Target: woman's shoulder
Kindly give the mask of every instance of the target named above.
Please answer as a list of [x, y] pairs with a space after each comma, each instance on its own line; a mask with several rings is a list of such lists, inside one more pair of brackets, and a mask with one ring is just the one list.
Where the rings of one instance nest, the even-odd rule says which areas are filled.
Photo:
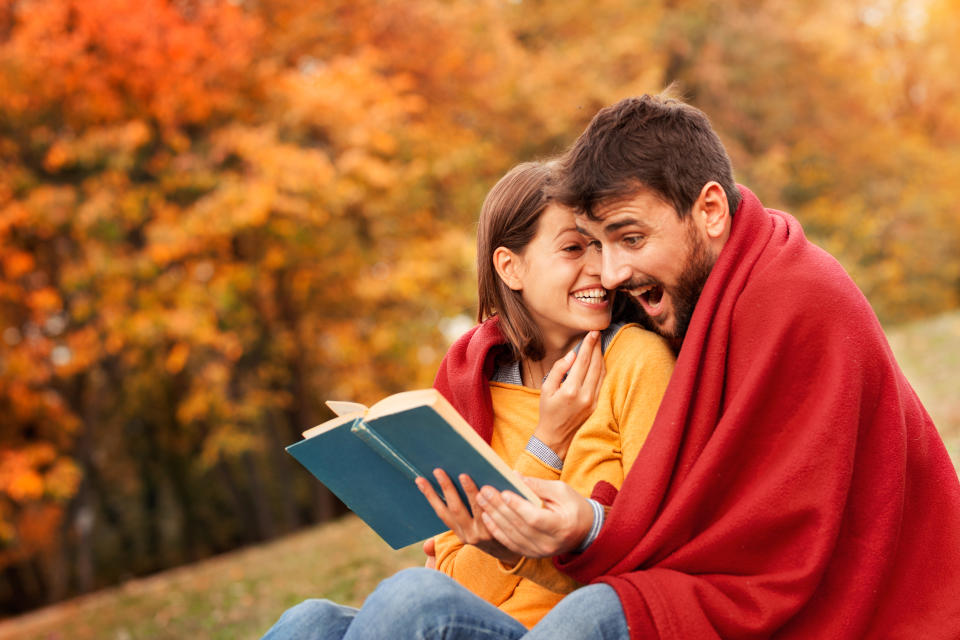
[[611, 364], [623, 361], [654, 363], [661, 362], [672, 366], [676, 358], [667, 341], [661, 336], [634, 323], [618, 325], [613, 325], [603, 333], [605, 359], [609, 368]]

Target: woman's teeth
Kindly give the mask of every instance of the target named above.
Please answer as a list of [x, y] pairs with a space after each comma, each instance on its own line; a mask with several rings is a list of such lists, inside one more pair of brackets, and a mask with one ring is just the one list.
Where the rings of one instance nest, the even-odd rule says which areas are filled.
[[606, 290], [602, 288], [594, 289], [579, 291], [573, 294], [578, 301], [591, 304], [598, 304], [604, 301], [607, 296]]

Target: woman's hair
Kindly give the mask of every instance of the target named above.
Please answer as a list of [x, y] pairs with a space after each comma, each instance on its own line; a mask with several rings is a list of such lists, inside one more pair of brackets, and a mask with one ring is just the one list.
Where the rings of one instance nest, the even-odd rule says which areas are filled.
[[478, 292], [479, 297], [478, 316], [479, 322], [495, 315], [499, 316], [500, 329], [510, 344], [515, 358], [528, 358], [535, 361], [544, 358], [545, 352], [541, 332], [524, 305], [520, 292], [511, 289], [500, 277], [493, 265], [493, 256], [496, 249], [502, 246], [517, 254], [521, 254], [537, 233], [541, 215], [549, 203], [545, 190], [552, 177], [552, 163], [540, 162], [527, 162], [516, 166], [500, 179], [488, 194], [482, 206], [478, 225], [477, 248]]

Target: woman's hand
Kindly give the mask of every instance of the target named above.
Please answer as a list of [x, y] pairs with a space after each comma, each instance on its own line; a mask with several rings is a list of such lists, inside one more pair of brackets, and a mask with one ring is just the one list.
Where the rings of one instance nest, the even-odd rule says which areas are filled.
[[436, 557], [435, 538], [431, 537], [424, 541], [422, 548], [426, 556], [424, 567], [430, 569], [436, 569]]
[[438, 516], [457, 536], [463, 543], [475, 546], [486, 553], [512, 566], [520, 560], [520, 555], [508, 549], [493, 537], [481, 519], [482, 511], [478, 503], [477, 498], [479, 492], [475, 484], [469, 476], [465, 474], [458, 476], [469, 503], [469, 511], [464, 504], [454, 484], [442, 469], [435, 469], [434, 474], [443, 492], [444, 498], [440, 498], [434, 490], [432, 485], [424, 477], [418, 477], [415, 481], [418, 488], [424, 495]]
[[541, 388], [539, 421], [533, 435], [553, 450], [563, 460], [573, 437], [586, 418], [595, 410], [605, 370], [599, 331], [591, 331], [585, 337], [575, 358], [569, 353], [554, 364]]

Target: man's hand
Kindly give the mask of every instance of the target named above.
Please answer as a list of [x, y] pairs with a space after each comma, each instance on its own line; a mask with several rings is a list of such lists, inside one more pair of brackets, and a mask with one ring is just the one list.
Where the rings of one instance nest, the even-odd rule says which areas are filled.
[[520, 559], [518, 555], [497, 541], [487, 529], [481, 518], [482, 510], [477, 501], [479, 492], [475, 484], [467, 474], [461, 474], [459, 478], [470, 505], [470, 510], [465, 506], [454, 484], [442, 469], [435, 469], [434, 474], [444, 494], [443, 500], [437, 495], [432, 486], [425, 478], [418, 477], [415, 482], [441, 520], [452, 530], [463, 543], [472, 545], [509, 565], [515, 565]]
[[484, 486], [477, 500], [483, 509], [482, 520], [493, 537], [507, 548], [523, 556], [534, 557], [548, 557], [575, 550], [587, 536], [593, 524], [593, 510], [587, 500], [568, 485], [561, 481], [550, 481], [524, 476], [524, 482], [543, 500], [543, 507], [537, 507], [511, 491], [499, 492], [490, 486]]

